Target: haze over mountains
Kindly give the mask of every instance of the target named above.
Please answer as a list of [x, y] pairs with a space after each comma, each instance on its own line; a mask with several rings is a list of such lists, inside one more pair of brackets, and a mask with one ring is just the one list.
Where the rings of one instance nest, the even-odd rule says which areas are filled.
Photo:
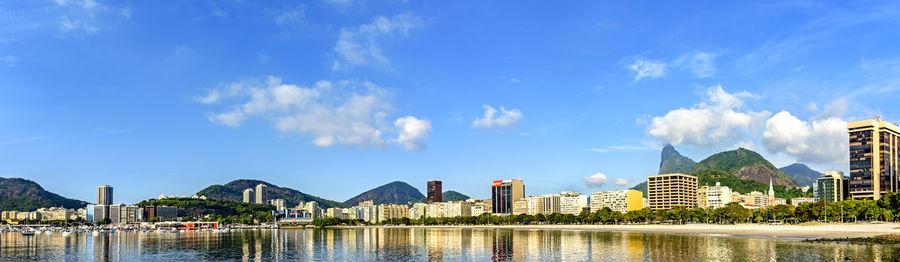
[[797, 183], [802, 186], [812, 186], [818, 178], [822, 176], [824, 173], [811, 169], [807, 165], [799, 163], [795, 163], [778, 169], [783, 172], [793, 179]]

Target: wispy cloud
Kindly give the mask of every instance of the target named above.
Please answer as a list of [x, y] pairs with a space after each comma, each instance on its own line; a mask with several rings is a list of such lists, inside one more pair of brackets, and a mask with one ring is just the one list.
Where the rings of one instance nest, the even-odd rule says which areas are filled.
[[2, 141], [0, 141], [0, 146], [8, 146], [18, 144], [26, 143], [43, 140], [47, 139], [47, 137], [41, 136], [31, 136], [29, 137], [19, 138], [10, 140]]
[[517, 109], [512, 109], [508, 110], [502, 106], [500, 107], [499, 116], [496, 109], [489, 105], [483, 105], [484, 113], [483, 117], [475, 119], [472, 123], [473, 127], [498, 130], [501, 129], [509, 129], [514, 128], [522, 117], [522, 112]]
[[713, 53], [703, 52], [698, 52], [684, 55], [675, 61], [674, 64], [681, 68], [690, 72], [697, 78], [706, 78], [713, 77], [716, 73], [717, 69], [715, 65], [715, 59], [718, 55]]
[[18, 61], [18, 57], [14, 56], [0, 56], [0, 62], [2, 62], [6, 64], [7, 66], [12, 67], [16, 66], [16, 65]]
[[410, 30], [422, 25], [422, 21], [416, 16], [410, 13], [405, 13], [388, 18], [380, 16], [375, 19], [372, 23], [362, 25], [356, 28], [343, 28], [333, 50], [338, 57], [333, 61], [331, 69], [336, 70], [346, 69], [358, 66], [363, 66], [382, 67], [390, 65], [390, 59], [384, 55], [380, 46], [383, 39], [394, 37], [403, 37], [408, 36]]
[[625, 144], [627, 145], [616, 145], [604, 147], [590, 148], [589, 147], [588, 151], [602, 153], [610, 152], [625, 151], [653, 151], [657, 150], [653, 147], [645, 145]]
[[118, 134], [127, 133], [131, 131], [126, 129], [122, 129], [108, 128], [99, 127], [97, 128], [91, 128], [90, 131], [98, 133], [109, 134]]
[[660, 61], [644, 59], [645, 58], [636, 58], [632, 64], [627, 67], [629, 69], [633, 72], [633, 83], [641, 80], [647, 78], [653, 79], [661, 77], [666, 74], [666, 64]]

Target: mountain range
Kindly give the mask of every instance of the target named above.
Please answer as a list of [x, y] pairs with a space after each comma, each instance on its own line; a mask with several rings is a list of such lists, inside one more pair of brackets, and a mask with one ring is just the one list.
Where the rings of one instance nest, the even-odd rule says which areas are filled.
[[810, 168], [804, 164], [799, 163], [795, 163], [778, 169], [783, 172], [793, 179], [797, 183], [801, 186], [811, 186], [815, 183], [817, 179], [824, 174], [820, 172]]
[[[804, 193], [791, 191], [790, 188], [809, 185], [819, 173], [802, 164], [796, 164], [778, 169], [770, 162], [754, 151], [744, 148], [716, 153], [697, 163], [691, 159], [682, 155], [671, 145], [666, 145], [661, 153], [659, 174], [674, 173], [681, 173], [697, 175], [701, 185], [712, 184], [718, 182], [730, 187], [751, 190], [764, 190], [763, 185], [767, 186], [770, 180], [781, 189], [776, 189], [780, 195], [798, 195]], [[645, 181], [636, 185], [631, 189], [640, 190], [646, 193], [647, 185]], [[798, 184], [795, 178], [803, 182]]]
[[794, 187], [800, 186], [795, 181], [779, 170], [770, 162], [757, 153], [748, 149], [743, 148], [739, 148], [735, 150], [721, 152], [713, 155], [701, 161], [694, 166], [690, 173], [694, 174], [704, 170], [720, 170], [734, 175], [741, 179], [752, 180], [767, 184], [771, 181], [775, 185]]
[[62, 207], [76, 209], [83, 208], [89, 203], [84, 201], [66, 198], [45, 190], [37, 183], [26, 179], [18, 178], [4, 178], [0, 177], [0, 210], [9, 211], [9, 210], [22, 211], [32, 211], [39, 208], [52, 207]]
[[395, 181], [367, 191], [347, 200], [343, 204], [347, 206], [354, 206], [363, 201], [372, 200], [376, 204], [404, 204], [414, 202], [418, 202], [426, 197], [416, 188], [402, 181]]
[[239, 201], [243, 201], [243, 191], [248, 188], [253, 188], [260, 184], [266, 185], [267, 198], [272, 199], [278, 198], [285, 199], [285, 205], [289, 207], [295, 206], [301, 201], [307, 202], [310, 201], [316, 201], [319, 206], [323, 208], [340, 207], [347, 207], [342, 203], [325, 199], [298, 191], [294, 189], [280, 187], [264, 181], [247, 179], [238, 179], [230, 182], [224, 185], [212, 185], [196, 193], [199, 196], [205, 196], [209, 198], [214, 198], [227, 199]]

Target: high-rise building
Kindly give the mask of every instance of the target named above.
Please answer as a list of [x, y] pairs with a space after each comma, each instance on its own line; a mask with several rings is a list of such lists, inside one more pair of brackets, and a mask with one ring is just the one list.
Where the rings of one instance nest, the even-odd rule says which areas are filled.
[[686, 208], [691, 208], [696, 207], [697, 195], [697, 177], [692, 175], [676, 173], [664, 174], [648, 176], [648, 195], [649, 207], [654, 210], [666, 210], [676, 206], [682, 206]]
[[124, 223], [122, 216], [122, 209], [124, 209], [125, 205], [123, 204], [117, 204], [115, 205], [111, 205], [108, 207], [109, 211], [109, 217], [111, 224], [120, 224]]
[[566, 214], [579, 215], [585, 208], [589, 208], [588, 201], [588, 196], [582, 194], [571, 192], [563, 192], [560, 196], [560, 203], [559, 205], [561, 214]]
[[246, 188], [243, 192], [243, 202], [246, 203], [254, 203], [256, 202], [255, 199], [256, 196], [254, 192], [254, 189], [250, 188]]
[[727, 186], [721, 186], [720, 182], [715, 182], [715, 186], [704, 186], [698, 189], [698, 207], [705, 208], [720, 208], [731, 202], [735, 202], [732, 195], [732, 190]]
[[524, 182], [521, 180], [517, 180], [495, 180], [492, 184], [492, 194], [491, 205], [493, 214], [504, 215], [508, 215], [512, 213], [513, 205], [514, 201], [524, 198]]
[[528, 215], [533, 215], [542, 214], [543, 212], [543, 196], [531, 196], [527, 198], [528, 211], [527, 212]]
[[100, 205], [112, 205], [113, 203], [113, 187], [109, 185], [102, 185], [98, 187], [97, 188], [97, 204]]
[[560, 194], [548, 194], [546, 195], [542, 195], [543, 201], [542, 199], [543, 208], [542, 212], [546, 215], [550, 215], [556, 213], [560, 213]]
[[849, 154], [850, 168], [849, 191], [850, 196], [855, 199], [879, 199], [885, 194], [898, 191], [900, 176], [900, 128], [895, 124], [882, 121], [880, 116], [876, 116], [875, 119], [859, 121], [847, 123], [849, 138]]
[[432, 180], [427, 182], [427, 202], [429, 203], [433, 203], [442, 202], [442, 181], [438, 180]]
[[816, 198], [826, 202], [838, 202], [843, 200], [848, 196], [847, 193], [849, 186], [848, 179], [844, 177], [843, 172], [837, 171], [826, 171], [824, 175], [817, 179], [816, 186], [817, 184]]
[[285, 210], [286, 208], [285, 202], [284, 199], [270, 199], [268, 202], [268, 204], [275, 206], [276, 210]]
[[268, 199], [267, 196], [267, 192], [266, 188], [267, 186], [263, 184], [258, 184], [255, 189], [255, 203], [260, 204], [266, 204]]
[[607, 207], [614, 211], [625, 213], [631, 211], [639, 210], [643, 208], [643, 195], [642, 191], [629, 189], [625, 190], [607, 191], [592, 193], [590, 197], [590, 211], [595, 212], [603, 208]]

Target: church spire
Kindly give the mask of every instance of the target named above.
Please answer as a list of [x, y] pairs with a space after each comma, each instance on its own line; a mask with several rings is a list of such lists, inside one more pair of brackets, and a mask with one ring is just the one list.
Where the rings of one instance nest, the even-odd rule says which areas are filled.
[[774, 192], [772, 180], [770, 177], [770, 183], [769, 188], [768, 195], [773, 196], [774, 194]]

